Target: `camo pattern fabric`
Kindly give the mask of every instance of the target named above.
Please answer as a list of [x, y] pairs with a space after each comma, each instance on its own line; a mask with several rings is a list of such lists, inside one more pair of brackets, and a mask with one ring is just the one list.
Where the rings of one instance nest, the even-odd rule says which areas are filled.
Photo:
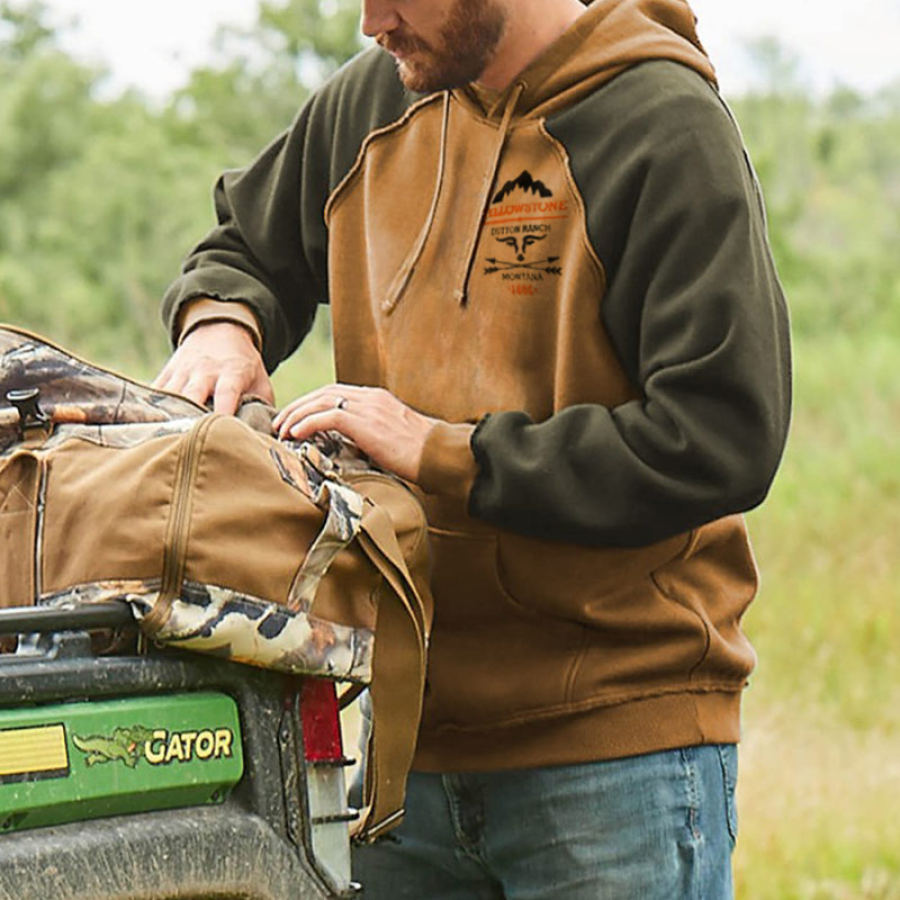
[[288, 603], [289, 609], [303, 612], [310, 612], [319, 585], [334, 559], [358, 534], [362, 519], [363, 501], [361, 496], [346, 486], [330, 480], [324, 480], [316, 489], [314, 499], [318, 507], [327, 509], [326, 520], [316, 539], [307, 552], [306, 557], [290, 589]]
[[54, 424], [78, 424], [100, 426], [134, 423], [160, 423], [178, 419], [195, 419], [206, 410], [183, 397], [162, 391], [101, 369], [30, 333], [3, 326], [0, 330], [0, 384], [4, 387], [0, 400], [0, 455], [9, 452], [19, 440], [17, 411], [7, 404], [5, 394], [9, 391], [39, 388], [41, 408]]
[[[346, 626], [324, 620], [308, 612], [291, 610], [281, 605], [218, 586], [185, 581], [179, 598], [172, 602], [170, 618], [152, 638], [162, 644], [198, 651], [239, 662], [292, 674], [310, 674], [366, 684], [371, 680], [374, 633], [369, 629]], [[133, 579], [80, 585], [41, 598], [41, 605], [68, 608], [116, 600], [128, 603], [139, 622], [152, 610], [159, 596], [160, 579]]]
[[41, 452], [46, 453], [74, 439], [84, 440], [101, 446], [120, 449], [136, 447], [150, 440], [169, 435], [186, 433], [196, 422], [196, 418], [182, 418], [161, 422], [140, 423], [111, 425], [83, 424], [60, 424], [55, 426], [52, 433], [41, 445]]

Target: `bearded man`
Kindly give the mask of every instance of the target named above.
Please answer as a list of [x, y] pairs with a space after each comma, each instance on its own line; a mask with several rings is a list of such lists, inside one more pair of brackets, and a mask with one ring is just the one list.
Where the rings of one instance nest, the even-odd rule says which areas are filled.
[[756, 658], [738, 623], [756, 591], [757, 576], [741, 512], [762, 502], [780, 459], [789, 419], [790, 367], [785, 305], [769, 250], [757, 184], [683, 0], [383, 0], [363, 0], [363, 30], [379, 43], [344, 67], [306, 104], [293, 126], [245, 170], [224, 175], [215, 190], [219, 225], [195, 250], [165, 300], [165, 316], [179, 347], [157, 383], [230, 412], [243, 392], [272, 396], [267, 376], [307, 334], [317, 302], [331, 302], [338, 381], [289, 404], [276, 420], [282, 434], [301, 439], [334, 428], [420, 491], [431, 527], [435, 608], [427, 691], [404, 823], [386, 839], [357, 850], [353, 863], [369, 898], [721, 898], [731, 896], [730, 857], [736, 833], [734, 798], [740, 697]]

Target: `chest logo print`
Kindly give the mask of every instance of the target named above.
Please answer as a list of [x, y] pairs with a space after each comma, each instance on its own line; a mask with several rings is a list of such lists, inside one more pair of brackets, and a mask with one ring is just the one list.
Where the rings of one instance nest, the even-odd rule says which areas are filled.
[[546, 241], [553, 236], [554, 224], [568, 218], [567, 201], [554, 199], [552, 190], [526, 170], [515, 178], [506, 182], [494, 196], [486, 220], [488, 246], [494, 252], [485, 258], [484, 276], [498, 276], [512, 294], [533, 295], [538, 293], [541, 284], [549, 276], [560, 276], [562, 272], [559, 255], [545, 255]]
[[546, 198], [553, 197], [552, 192], [544, 183], [539, 180], [534, 180], [531, 174], [526, 170], [521, 173], [517, 178], [506, 182], [493, 199], [492, 204], [501, 203], [511, 194], [517, 189], [526, 192], [530, 192], [535, 195]]

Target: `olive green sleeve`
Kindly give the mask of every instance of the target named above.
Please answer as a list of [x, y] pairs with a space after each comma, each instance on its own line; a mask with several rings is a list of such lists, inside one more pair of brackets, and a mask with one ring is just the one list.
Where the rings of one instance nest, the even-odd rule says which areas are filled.
[[568, 149], [573, 175], [586, 203], [590, 238], [607, 272], [607, 295], [598, 298], [603, 325], [641, 398], [612, 409], [593, 405], [575, 406], [535, 424], [522, 412], [502, 412], [483, 419], [471, 440], [479, 471], [468, 500], [471, 513], [502, 527], [532, 535], [595, 545], [628, 546], [647, 544], [759, 504], [767, 493], [783, 451], [789, 420], [791, 385], [787, 311], [767, 241], [764, 214], [757, 186], [736, 127], [713, 89], [696, 74], [673, 63], [648, 63], [630, 70], [595, 95], [547, 123], [548, 130]]
[[246, 168], [223, 173], [216, 185], [214, 195], [217, 224], [188, 256], [179, 278], [171, 285], [163, 300], [163, 318], [175, 342], [182, 308], [195, 299], [205, 297], [224, 302], [241, 302], [252, 310], [262, 333], [263, 357], [270, 372], [295, 349], [311, 327], [317, 304], [327, 302], [327, 231], [323, 214], [329, 195], [351, 167], [368, 133], [400, 116], [416, 98], [402, 88], [390, 57], [375, 47], [348, 63], [302, 108], [291, 128], [279, 136]]

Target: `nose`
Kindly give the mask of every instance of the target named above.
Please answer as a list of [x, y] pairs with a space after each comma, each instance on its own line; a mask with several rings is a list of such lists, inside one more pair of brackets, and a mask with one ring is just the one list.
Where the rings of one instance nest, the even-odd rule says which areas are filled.
[[366, 36], [374, 37], [382, 33], [386, 33], [395, 29], [399, 23], [399, 16], [396, 10], [394, 0], [363, 0], [362, 7], [361, 30]]

